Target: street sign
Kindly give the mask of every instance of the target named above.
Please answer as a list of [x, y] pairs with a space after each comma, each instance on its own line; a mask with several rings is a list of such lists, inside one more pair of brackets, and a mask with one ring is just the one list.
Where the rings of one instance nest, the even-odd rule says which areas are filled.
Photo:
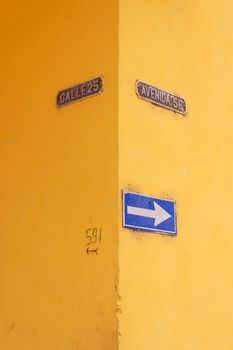
[[99, 94], [103, 91], [103, 80], [101, 77], [97, 77], [97, 78], [87, 81], [61, 91], [58, 93], [56, 102], [58, 107], [62, 107], [66, 105], [89, 97], [92, 96]]
[[139, 98], [140, 98], [165, 108], [172, 110], [183, 115], [185, 115], [187, 111], [186, 103], [184, 99], [178, 96], [168, 92], [160, 89], [154, 86], [148, 84], [140, 80], [136, 81], [136, 92]]
[[125, 227], [138, 230], [147, 231], [159, 232], [164, 234], [173, 235], [177, 235], [176, 222], [176, 205], [175, 201], [170, 200], [166, 199], [161, 199], [137, 193], [127, 191], [123, 191], [123, 227]]

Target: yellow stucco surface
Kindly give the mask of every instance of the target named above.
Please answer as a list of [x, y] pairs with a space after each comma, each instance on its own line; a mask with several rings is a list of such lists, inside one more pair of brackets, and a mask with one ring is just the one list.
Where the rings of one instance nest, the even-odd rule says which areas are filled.
[[[120, 330], [120, 349], [174, 350], [216, 350], [220, 349], [229, 350], [233, 349], [233, 275], [232, 271], [233, 241], [233, 218], [232, 214], [233, 192], [233, 169], [232, 160], [233, 138], [232, 134], [233, 124], [232, 114], [233, 68], [232, 64], [233, 44], [232, 14], [233, 6], [231, 1], [170, 1], [139, 1], [125, 0], [120, 2], [119, 111], [119, 189], [127, 189], [161, 198], [176, 200], [178, 231], [177, 237], [136, 232], [122, 228], [122, 219], [119, 213], [119, 292], [121, 297]], [[186, 117], [153, 105], [136, 97], [134, 85], [137, 78], [184, 97], [189, 108]]]
[[[0, 274], [1, 278], [0, 295], [0, 350], [27, 350], [116, 349], [117, 339], [117, 322], [115, 314], [116, 294], [115, 290], [117, 267], [117, 22], [117, 2], [112, 0], [110, 7], [107, 1], [96, 2], [66, 1], [17, 1], [3, 3], [1, 7], [1, 93], [0, 162], [1, 166], [0, 183], [1, 188], [0, 211]], [[58, 91], [101, 75], [104, 77], [104, 90], [102, 94], [60, 109], [56, 108], [56, 96]], [[98, 255], [86, 252], [88, 241], [85, 231], [90, 228], [102, 229], [101, 244], [98, 237]]]
[[[5, 350], [145, 350], [233, 350], [233, 279], [232, 268], [233, 238], [232, 231], [233, 175], [232, 154], [233, 144], [232, 127], [233, 55], [232, 1], [160, 1], [105, 0], [99, 1], [32, 1], [25, 0], [1, 4], [1, 60], [0, 194], [0, 349]], [[122, 190], [128, 190], [176, 201], [178, 233], [176, 237], [130, 230], [122, 227]], [[138, 79], [183, 97], [187, 101], [188, 112], [185, 117], [137, 98], [135, 84]], [[56, 94], [62, 90], [98, 76], [103, 77], [104, 89], [100, 95], [60, 108], [56, 108]], [[98, 251], [87, 254], [86, 248]]]

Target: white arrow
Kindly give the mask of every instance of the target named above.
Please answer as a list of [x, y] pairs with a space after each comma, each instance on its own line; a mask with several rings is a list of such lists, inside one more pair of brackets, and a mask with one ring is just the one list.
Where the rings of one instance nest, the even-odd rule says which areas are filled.
[[143, 216], [146, 217], [153, 218], [155, 219], [154, 224], [154, 226], [156, 226], [165, 221], [171, 217], [171, 215], [167, 212], [160, 206], [155, 202], [153, 202], [154, 206], [154, 209], [146, 209], [137, 207], [127, 206], [127, 213], [133, 215]]

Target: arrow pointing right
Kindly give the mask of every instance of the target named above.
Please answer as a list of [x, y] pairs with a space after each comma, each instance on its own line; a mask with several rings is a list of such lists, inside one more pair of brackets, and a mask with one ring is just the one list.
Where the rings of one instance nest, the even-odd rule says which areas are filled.
[[165, 221], [171, 217], [171, 215], [160, 206], [154, 201], [153, 200], [154, 209], [149, 209], [141, 208], [137, 207], [127, 206], [127, 212], [128, 214], [140, 216], [152, 218], [154, 219], [154, 225], [155, 227], [159, 225], [161, 223]]

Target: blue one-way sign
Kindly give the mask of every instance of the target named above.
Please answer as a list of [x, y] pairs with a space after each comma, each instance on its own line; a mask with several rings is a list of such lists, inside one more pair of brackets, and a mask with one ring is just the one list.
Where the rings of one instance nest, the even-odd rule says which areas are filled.
[[176, 212], [175, 201], [165, 199], [161, 199], [127, 191], [123, 191], [123, 226], [126, 227], [139, 230], [148, 231], [158, 232], [171, 235], [177, 235], [176, 222]]

